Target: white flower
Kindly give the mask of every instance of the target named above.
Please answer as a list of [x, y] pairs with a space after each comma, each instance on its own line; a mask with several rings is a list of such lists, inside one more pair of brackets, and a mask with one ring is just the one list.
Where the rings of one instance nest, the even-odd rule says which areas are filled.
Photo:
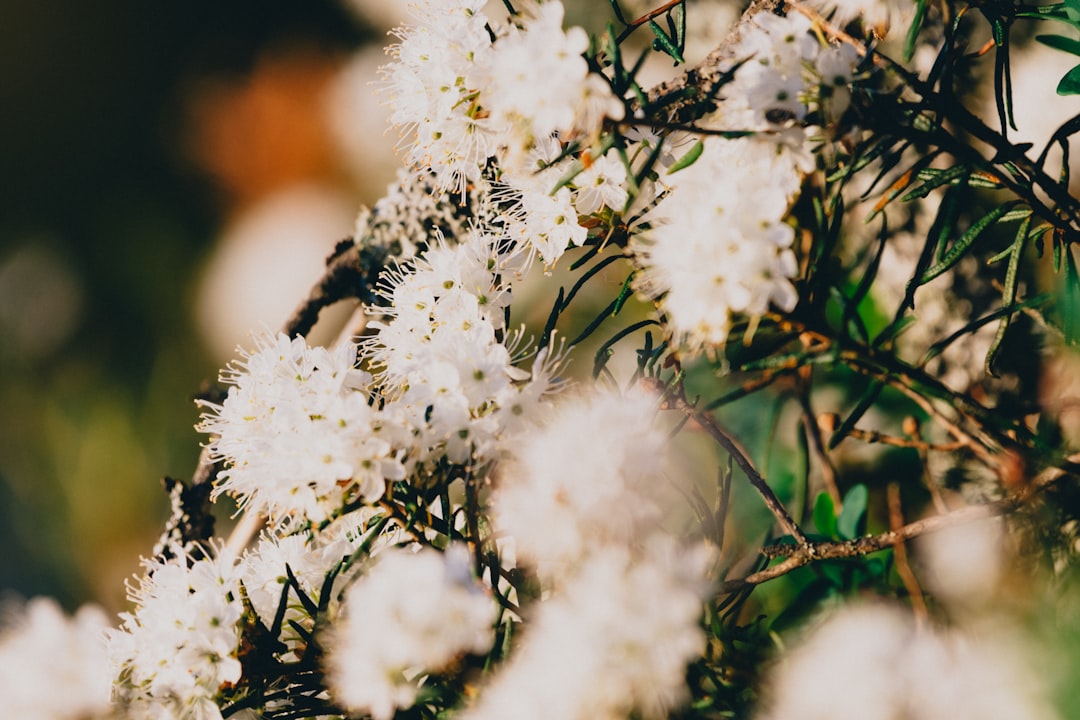
[[1022, 658], [1022, 648], [999, 643], [997, 639], [968, 637], [960, 633], [917, 629], [908, 614], [891, 606], [867, 605], [841, 609], [816, 629], [779, 664], [763, 697], [766, 707], [758, 716], [765, 720], [799, 717], [808, 720], [854, 718], [865, 720], [888, 720], [902, 717], [923, 720], [980, 720], [986, 718], [1027, 718], [1045, 720], [1055, 717], [1036, 677]]
[[96, 717], [104, 718], [110, 705], [110, 677], [105, 647], [106, 617], [98, 607], [84, 606], [72, 617], [68, 618], [58, 604], [50, 598], [38, 597], [22, 605], [5, 607], [0, 636], [0, 704], [6, 717], [45, 720], [89, 720]]
[[521, 145], [528, 146], [536, 139], [560, 132], [568, 135], [574, 130], [590, 135], [595, 134], [605, 116], [621, 120], [623, 107], [602, 78], [591, 74], [583, 55], [589, 44], [588, 34], [580, 27], [562, 30], [564, 9], [561, 2], [547, 2], [537, 8], [535, 16], [527, 21], [523, 31], [513, 28], [508, 36], [497, 40], [491, 59], [491, 85], [484, 98], [498, 122], [517, 128]]
[[505, 311], [511, 299], [510, 280], [518, 275], [521, 255], [504, 236], [472, 231], [455, 246], [439, 238], [425, 253], [385, 277], [381, 293], [392, 300], [390, 308], [375, 308], [385, 314], [385, 320], [369, 323], [378, 333], [365, 340], [362, 351], [376, 373], [376, 381], [386, 402], [382, 413], [398, 417], [411, 428], [413, 451], [409, 459], [414, 465], [437, 461], [444, 456], [455, 464], [492, 459], [503, 430], [495, 416], [501, 407], [514, 404], [514, 395], [531, 375], [515, 366], [509, 348], [499, 338], [505, 335]]
[[490, 123], [479, 107], [480, 84], [486, 71], [484, 59], [490, 51], [491, 41], [486, 29], [487, 18], [482, 12], [484, 2], [477, 0], [451, 0], [447, 2], [423, 2], [410, 5], [417, 25], [397, 29], [399, 43], [387, 49], [394, 61], [383, 68], [383, 94], [392, 111], [391, 121], [402, 128], [407, 162], [416, 169], [433, 171], [439, 189], [451, 189], [462, 195], [468, 182], [478, 179], [483, 165], [496, 146]]
[[519, 555], [545, 564], [545, 568], [565, 572], [600, 543], [624, 544], [650, 530], [661, 514], [660, 500], [664, 493], [665, 435], [654, 426], [655, 399], [643, 393], [634, 392], [622, 397], [607, 392], [566, 401], [538, 428], [523, 431], [521, 437], [509, 445], [512, 461], [503, 467], [494, 504], [495, 526], [514, 537]]
[[214, 493], [229, 493], [239, 497], [241, 504], [268, 515], [277, 524], [304, 518], [321, 523], [355, 496], [373, 501], [383, 494], [386, 481], [403, 479], [405, 471], [395, 451], [400, 442], [391, 418], [369, 405], [366, 389], [370, 384], [370, 376], [355, 369], [356, 346], [346, 342], [332, 352], [321, 348], [309, 348], [300, 336], [291, 341], [282, 335], [256, 337], [256, 350], [222, 376], [222, 380], [234, 384], [222, 406], [207, 405], [213, 412], [204, 415], [199, 429], [215, 436], [209, 444], [213, 454], [227, 463], [220, 475]]
[[595, 213], [605, 206], [616, 212], [621, 212], [626, 204], [628, 196], [626, 185], [627, 177], [626, 168], [622, 161], [611, 152], [594, 161], [573, 180], [577, 190], [574, 203], [579, 213], [585, 215]]
[[508, 234], [519, 246], [539, 255], [546, 266], [554, 265], [569, 246], [581, 246], [587, 238], [587, 229], [580, 225], [572, 193], [567, 186], [554, 190], [560, 178], [569, 168], [569, 159], [556, 164], [555, 160], [563, 150], [557, 138], [550, 136], [539, 141], [529, 150], [520, 166], [513, 164], [506, 168], [503, 179], [506, 186], [494, 195], [510, 208], [505, 215]]
[[137, 606], [134, 613], [122, 613], [122, 627], [109, 633], [109, 650], [115, 677], [114, 693], [120, 705], [141, 716], [149, 716], [151, 708], [172, 713], [164, 716], [221, 718], [215, 699], [223, 685], [240, 680], [241, 668], [237, 655], [240, 632], [238, 624], [243, 612], [239, 582], [239, 567], [232, 556], [206, 557], [194, 560], [174, 546], [172, 560], [143, 562], [147, 572], [129, 592], [130, 598]]
[[354, 712], [370, 713], [376, 720], [388, 720], [396, 709], [413, 706], [424, 674], [440, 671], [462, 654], [487, 652], [493, 641], [497, 606], [471, 574], [469, 551], [462, 546], [453, 546], [443, 553], [427, 547], [415, 553], [405, 549], [387, 550], [373, 567], [347, 591], [342, 617], [328, 629], [323, 639], [327, 647], [327, 681], [335, 700]]
[[703, 548], [682, 548], [669, 538], [658, 536], [651, 538], [641, 554], [609, 545], [596, 551], [554, 595], [535, 608], [523, 646], [495, 676], [490, 687], [481, 690], [478, 704], [464, 713], [465, 720], [482, 720], [511, 717], [521, 720], [556, 718], [563, 720], [616, 720], [632, 716], [647, 718], [664, 718], [686, 698], [685, 666], [704, 651], [705, 636], [699, 624], [706, 587], [704, 575], [708, 555]]
[[811, 21], [797, 12], [783, 17], [768, 13], [758, 13], [746, 27], [737, 46], [732, 51], [732, 57], [747, 60], [737, 71], [733, 80], [722, 88], [724, 99], [715, 116], [720, 126], [729, 129], [770, 130], [803, 120], [817, 97], [819, 77], [811, 70], [822, 47], [811, 31]]
[[764, 314], [771, 304], [785, 310], [793, 310], [798, 298], [791, 280], [799, 272], [793, 250], [794, 230], [781, 220], [799, 187], [804, 169], [800, 155], [789, 151], [786, 143], [752, 138], [736, 140], [709, 138], [697, 162], [672, 177], [673, 189], [657, 210], [657, 227], [645, 238], [638, 239], [632, 247], [643, 270], [635, 288], [660, 301], [673, 337], [693, 352], [726, 342], [734, 313], [756, 318]]

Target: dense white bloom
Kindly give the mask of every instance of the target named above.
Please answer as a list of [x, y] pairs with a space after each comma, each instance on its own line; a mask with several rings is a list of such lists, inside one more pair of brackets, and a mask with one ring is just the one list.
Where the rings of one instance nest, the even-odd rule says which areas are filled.
[[239, 567], [235, 559], [227, 554], [194, 560], [174, 546], [172, 559], [143, 562], [147, 573], [128, 592], [136, 607], [134, 613], [122, 613], [122, 627], [109, 633], [109, 653], [115, 677], [114, 695], [119, 704], [134, 718], [221, 718], [215, 699], [223, 685], [240, 680], [241, 668], [237, 655], [240, 632], [238, 624], [243, 612], [239, 580]]
[[528, 392], [530, 373], [515, 367], [515, 359], [506, 343], [505, 310], [510, 301], [510, 282], [518, 273], [522, 257], [504, 237], [472, 231], [455, 246], [439, 239], [420, 256], [385, 278], [382, 293], [391, 300], [390, 308], [378, 308], [387, 319], [369, 324], [380, 331], [364, 342], [363, 351], [376, 373], [376, 380], [387, 402], [383, 413], [398, 416], [411, 428], [414, 464], [434, 461], [444, 456], [456, 464], [494, 456], [503, 429], [497, 417], [504, 409], [523, 406], [516, 398], [519, 392]]
[[222, 406], [206, 404], [213, 412], [204, 415], [199, 429], [215, 436], [209, 444], [215, 456], [227, 462], [214, 492], [235, 494], [243, 504], [279, 523], [301, 517], [320, 523], [355, 496], [376, 500], [384, 491], [386, 481], [402, 479], [405, 472], [396, 452], [397, 430], [391, 417], [369, 406], [366, 391], [371, 376], [354, 369], [357, 347], [346, 342], [333, 351], [308, 347], [301, 336], [291, 340], [280, 334], [256, 336], [256, 350], [222, 375], [222, 381], [234, 384]]
[[564, 571], [601, 543], [625, 544], [651, 530], [662, 512], [660, 501], [666, 489], [663, 477], [666, 437], [654, 424], [656, 400], [644, 393], [634, 392], [622, 397], [608, 392], [565, 401], [540, 428], [525, 431], [511, 446], [512, 461], [502, 468], [494, 510], [496, 527], [513, 536], [520, 555], [536, 561], [556, 564], [551, 569]]
[[494, 195], [509, 208], [505, 216], [508, 235], [520, 246], [538, 255], [546, 266], [554, 265], [569, 246], [581, 246], [587, 238], [587, 230], [578, 223], [578, 213], [571, 190], [565, 186], [554, 190], [562, 175], [570, 169], [570, 160], [555, 162], [564, 148], [555, 136], [538, 139], [521, 163], [511, 158], [511, 164], [505, 167], [502, 179], [504, 185]]
[[105, 717], [110, 704], [110, 675], [105, 647], [106, 617], [98, 607], [84, 606], [72, 617], [68, 617], [53, 599], [40, 597], [18, 606], [5, 606], [0, 636], [0, 699], [5, 717], [44, 720], [89, 720], [96, 717]]
[[604, 546], [595, 552], [552, 598], [541, 603], [530, 620], [524, 645], [481, 694], [477, 705], [465, 713], [466, 720], [482, 720], [513, 717], [519, 720], [558, 718], [562, 720], [612, 720], [628, 717], [663, 718], [686, 697], [685, 666], [704, 651], [705, 636], [699, 622], [707, 583], [703, 580], [708, 556], [703, 547], [682, 548], [669, 538], [655, 535], [639, 554], [622, 547]]
[[800, 157], [780, 144], [750, 140], [708, 139], [698, 162], [672, 177], [673, 189], [657, 210], [658, 226], [649, 236], [635, 243], [634, 250], [643, 269], [636, 288], [652, 297], [660, 297], [672, 336], [693, 350], [725, 342], [734, 312], [753, 317], [763, 315], [772, 303], [784, 310], [791, 310], [798, 299], [791, 281], [799, 271], [792, 248], [794, 230], [781, 220], [800, 184]]
[[1005, 525], [1001, 518], [995, 517], [980, 521], [962, 524], [929, 534], [919, 540], [916, 546], [921, 566], [925, 566], [925, 572], [921, 574], [932, 593], [955, 609], [969, 611], [988, 606], [997, 600], [996, 589], [1003, 575], [1005, 556]]
[[[370, 508], [361, 508], [334, 521], [331, 525], [316, 533], [303, 532], [281, 538], [271, 533], [263, 533], [255, 547], [245, 552], [241, 562], [241, 578], [248, 597], [260, 620], [268, 627], [272, 624], [288, 581], [286, 567], [291, 571], [302, 591], [310, 599], [317, 602], [325, 590], [324, 583], [330, 573], [340, 569], [341, 562], [356, 550], [364, 536], [364, 516], [372, 512]], [[298, 619], [307, 624], [310, 620], [301, 612], [291, 612], [300, 608], [295, 589], [291, 589], [288, 598], [286, 619]], [[335, 588], [347, 579], [345, 575], [337, 574]], [[369, 552], [374, 552], [382, 543], [381, 538]], [[329, 593], [332, 605], [337, 594]]]
[[795, 12], [784, 17], [761, 12], [746, 26], [731, 57], [746, 61], [721, 91], [724, 97], [716, 112], [701, 122], [721, 129], [758, 131], [755, 135], [736, 139], [706, 137], [700, 158], [688, 168], [660, 179], [669, 191], [650, 218], [655, 226], [651, 233], [636, 239], [632, 248], [642, 269], [635, 288], [659, 302], [672, 337], [693, 352], [726, 342], [734, 314], [755, 318], [764, 314], [771, 305], [790, 312], [798, 300], [793, 281], [799, 271], [792, 248], [795, 231], [784, 220], [801, 187], [803, 178], [816, 167], [810, 141], [812, 131], [799, 125], [817, 108], [832, 118], [845, 109], [858, 56], [853, 51], [823, 46], [811, 31], [810, 20]]
[[388, 720], [397, 708], [412, 707], [425, 674], [441, 670], [462, 654], [487, 652], [493, 642], [497, 605], [471, 575], [470, 554], [464, 546], [452, 546], [444, 554], [429, 547], [414, 553], [407, 549], [387, 550], [372, 568], [347, 591], [342, 617], [328, 629], [323, 640], [328, 648], [327, 681], [336, 701], [353, 711], [370, 713], [376, 720]]
[[564, 10], [561, 2], [547, 2], [535, 9], [535, 16], [527, 21], [523, 30], [512, 27], [509, 35], [497, 41], [491, 58], [492, 82], [485, 100], [496, 119], [510, 127], [525, 141], [520, 144], [528, 147], [534, 140], [559, 132], [568, 135], [575, 129], [588, 135], [596, 133], [603, 118], [622, 119], [623, 107], [602, 78], [591, 74], [583, 55], [589, 45], [588, 35], [580, 26], [562, 30]]
[[826, 104], [829, 115], [836, 116], [846, 107], [848, 87], [859, 59], [853, 47], [823, 45], [811, 31], [811, 23], [803, 14], [793, 12], [783, 17], [768, 13], [758, 13], [747, 26], [732, 54], [733, 58], [746, 61], [737, 71], [733, 80], [722, 88], [723, 99], [713, 119], [725, 129], [774, 130], [804, 121], [809, 112]]
[[907, 613], [889, 606], [868, 605], [846, 608], [836, 613], [789, 654], [776, 669], [767, 690], [761, 694], [768, 704], [759, 717], [769, 720], [797, 717], [807, 720], [853, 718], [864, 720], [889, 720], [902, 717], [923, 720], [983, 720], [987, 718], [1027, 718], [1045, 720], [1056, 717], [1020, 647], [1001, 644], [992, 639], [968, 637], [960, 633], [917, 629]]
[[491, 40], [485, 27], [487, 19], [483, 12], [484, 0], [451, 0], [439, 3], [428, 0], [409, 5], [416, 24], [394, 31], [401, 41], [387, 49], [394, 61], [383, 68], [383, 94], [392, 110], [391, 121], [402, 128], [407, 161], [413, 168], [433, 170], [439, 189], [452, 189], [463, 195], [467, 182], [476, 180], [485, 161], [496, 149], [490, 121], [479, 106], [480, 84], [486, 72], [485, 59], [490, 52]]
[[814, 84], [814, 78], [807, 68], [815, 59], [819, 46], [817, 39], [810, 33], [811, 21], [797, 12], [783, 17], [768, 13], [758, 13], [751, 21], [732, 52], [733, 58], [748, 59], [737, 71], [733, 80], [721, 90], [725, 100], [720, 106], [717, 114], [723, 125], [732, 129], [767, 129], [803, 119], [808, 111], [807, 103]]

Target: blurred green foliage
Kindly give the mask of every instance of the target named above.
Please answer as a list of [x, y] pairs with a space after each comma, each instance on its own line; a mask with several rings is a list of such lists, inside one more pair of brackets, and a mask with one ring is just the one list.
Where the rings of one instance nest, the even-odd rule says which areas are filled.
[[189, 314], [195, 274], [222, 217], [224, 198], [185, 156], [184, 93], [201, 78], [242, 76], [261, 54], [300, 41], [343, 50], [353, 47], [364, 34], [341, 4], [327, 1], [147, 2], [140, 0], [3, 0], [0, 9], [0, 280], [0, 594], [53, 594], [70, 606], [92, 598], [115, 608], [123, 599], [122, 578], [135, 571], [138, 555], [148, 554], [168, 508], [158, 480], [165, 472], [183, 478], [194, 468], [199, 440], [192, 429], [198, 412], [187, 400], [218, 371], [197, 340]]

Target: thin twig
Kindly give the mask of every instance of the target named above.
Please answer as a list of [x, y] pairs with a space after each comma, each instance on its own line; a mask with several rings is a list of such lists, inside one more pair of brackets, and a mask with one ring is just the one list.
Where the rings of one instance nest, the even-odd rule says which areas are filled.
[[769, 557], [785, 557], [783, 561], [773, 566], [741, 578], [725, 581], [720, 588], [720, 595], [732, 593], [780, 577], [817, 560], [838, 559], [858, 557], [893, 547], [898, 543], [935, 531], [1006, 513], [1015, 507], [1014, 501], [1004, 500], [982, 505], [970, 506], [942, 515], [937, 515], [907, 524], [896, 530], [843, 542], [819, 542], [802, 545], [778, 544], [765, 547], [761, 553]]
[[616, 41], [621, 44], [634, 30], [657, 17], [665, 13], [686, 0], [670, 0], [660, 7], [648, 12], [644, 15], [628, 23], [625, 29], [621, 32]]
[[[899, 540], [894, 546], [894, 555], [897, 571], [911, 599], [912, 607], [917, 622], [921, 627], [928, 621], [928, 611], [921, 587], [909, 563], [904, 540]], [[892, 481], [887, 486], [887, 501], [889, 516], [890, 531], [897, 532], [903, 528], [904, 522], [899, 483]]]
[[968, 446], [965, 442], [959, 441], [941, 444], [933, 444], [914, 438], [905, 438], [887, 435], [877, 431], [853, 428], [848, 432], [848, 436], [871, 444], [883, 444], [903, 448], [911, 448], [925, 451], [948, 452], [954, 452]]
[[757, 491], [784, 531], [793, 537], [800, 546], [805, 546], [808, 542], [806, 537], [765, 480], [754, 467], [747, 455], [730, 435], [724, 431], [710, 414], [699, 412], [687, 402], [680, 387], [678, 392], [669, 392], [667, 398], [670, 406], [688, 416], [706, 431], [734, 460]]
[[820, 461], [822, 476], [826, 489], [833, 503], [838, 514], [842, 506], [842, 498], [837, 481], [837, 471], [828, 453], [812, 404], [810, 393], [812, 369], [808, 366], [802, 366], [799, 373], [799, 390], [798, 397], [802, 412], [802, 424], [813, 448]]

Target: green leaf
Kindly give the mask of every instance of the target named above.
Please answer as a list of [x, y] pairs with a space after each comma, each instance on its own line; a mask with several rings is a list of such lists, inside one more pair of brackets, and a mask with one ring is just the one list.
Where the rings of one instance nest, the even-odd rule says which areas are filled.
[[833, 502], [827, 492], [820, 492], [816, 497], [813, 510], [813, 518], [814, 524], [819, 533], [830, 538], [836, 538], [838, 528], [837, 519]]
[[1056, 91], [1058, 95], [1073, 95], [1080, 94], [1080, 64], [1074, 67], [1063, 76], [1058, 85]]
[[673, 34], [677, 41], [677, 44], [681, 51], [685, 50], [687, 32], [687, 28], [685, 6], [685, 1], [675, 6], [668, 17], [673, 20], [676, 30]]
[[836, 521], [836, 529], [841, 538], [849, 540], [858, 537], [860, 524], [866, 510], [869, 495], [867, 488], [864, 484], [857, 484], [848, 491], [844, 498], [842, 509], [840, 514]]
[[993, 209], [970, 227], [954, 244], [945, 254], [941, 261], [926, 270], [918, 280], [917, 285], [921, 286], [931, 281], [947, 271], [952, 267], [964, 256], [984, 230], [1001, 219], [1005, 215], [1014, 209], [1019, 203], [1013, 202], [1001, 205]]
[[685, 60], [677, 45], [654, 20], [649, 20], [649, 26], [655, 36], [654, 47], [664, 52], [674, 59], [677, 64], [684, 64]]
[[625, 19], [620, 6], [617, 0], [609, 0], [613, 13], [618, 21], [624, 25], [624, 26], [628, 24]]
[[919, 31], [921, 29], [929, 4], [929, 0], [917, 0], [914, 17], [906, 35], [903, 53], [905, 62], [909, 62], [912, 60]]
[[1057, 35], [1037, 35], [1036, 40], [1052, 48], [1076, 55], [1080, 55], [1080, 40], [1077, 40]]
[[919, 172], [918, 177], [924, 180], [923, 184], [903, 195], [901, 200], [907, 202], [917, 198], [925, 198], [934, 189], [943, 185], [955, 183], [972, 171], [967, 165], [958, 165], [947, 170], [925, 169]]
[[1080, 0], [1064, 0], [1064, 11], [1069, 21], [1075, 25], [1080, 25]]
[[[1011, 255], [1002, 292], [1002, 306], [1008, 306], [1014, 304], [1016, 300], [1019, 264], [1023, 254], [1032, 217], [1028, 216], [1021, 224], [1011, 248]], [[1010, 325], [1011, 315], [1005, 315], [999, 324], [993, 341], [985, 358], [985, 370], [990, 377], [998, 377], [995, 366], [998, 352]]]
[[832, 435], [829, 440], [828, 449], [832, 450], [848, 435], [857, 422], [869, 409], [874, 404], [884, 385], [879, 381], [874, 381], [868, 387], [854, 408]]
[[703, 142], [699, 138], [695, 143], [687, 152], [668, 169], [667, 174], [672, 174], [693, 164], [699, 158], [703, 151]]

